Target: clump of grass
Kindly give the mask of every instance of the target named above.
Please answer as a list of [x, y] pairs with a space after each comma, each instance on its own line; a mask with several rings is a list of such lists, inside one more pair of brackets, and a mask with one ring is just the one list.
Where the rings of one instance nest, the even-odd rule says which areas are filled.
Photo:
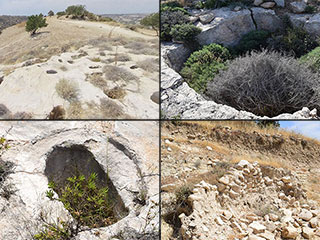
[[75, 102], [71, 102], [67, 110], [67, 115], [69, 119], [77, 119], [82, 118], [84, 110], [83, 110], [81, 102], [77, 101], [73, 101]]
[[122, 62], [124, 62], [131, 61], [131, 57], [129, 55], [125, 54], [118, 54], [115, 56], [117, 61]]
[[176, 199], [176, 204], [180, 206], [188, 205], [187, 201], [189, 196], [192, 194], [192, 190], [191, 186], [187, 185], [184, 185], [177, 189], [176, 189], [175, 193]]
[[123, 88], [116, 86], [118, 87], [115, 87], [109, 90], [110, 89], [105, 89], [104, 92], [109, 98], [116, 99], [122, 99], [126, 96], [126, 92]]
[[64, 240], [68, 240], [73, 236], [70, 224], [67, 223], [62, 221], [59, 221], [59, 224], [45, 224], [43, 229], [32, 237], [36, 240], [57, 240], [55, 239]]
[[[97, 174], [92, 172], [88, 178], [83, 175], [78, 174], [68, 178], [63, 185], [58, 186], [55, 182], [51, 181], [48, 186], [50, 190], [45, 193], [50, 200], [57, 200], [63, 203], [64, 206], [70, 213], [76, 221], [79, 226], [87, 226], [93, 228], [111, 225], [117, 221], [113, 211], [113, 204], [109, 196], [108, 187], [99, 187], [97, 183]], [[54, 198], [54, 192], [58, 194], [58, 198]]]
[[56, 85], [56, 87], [55, 87], [57, 92], [60, 97], [70, 102], [75, 101], [78, 99], [78, 95], [79, 91], [78, 85], [74, 82], [71, 82], [65, 79], [61, 79]]
[[65, 71], [69, 70], [66, 68], [68, 67], [63, 66], [62, 67], [61, 65], [60, 70]]
[[95, 72], [97, 73], [93, 73], [89, 75], [87, 75], [86, 81], [88, 81], [95, 86], [101, 89], [105, 89], [107, 87], [107, 83], [106, 79], [102, 77], [102, 74], [104, 73]]
[[104, 57], [105, 55], [106, 57], [106, 53], [102, 51], [101, 52], [100, 50], [99, 55]]
[[146, 42], [142, 41], [133, 41], [124, 45], [125, 48], [129, 49], [129, 52], [135, 54], [153, 55], [159, 55], [159, 49], [156, 47], [152, 46]]
[[138, 67], [139, 67], [148, 72], [154, 72], [159, 71], [159, 60], [154, 58], [150, 58], [137, 62]]
[[122, 81], [126, 83], [127, 83], [130, 81], [137, 81], [138, 79], [139, 78], [127, 70], [123, 68], [116, 66], [112, 66], [108, 65], [103, 68], [103, 72], [104, 72], [107, 79], [115, 81]]
[[98, 57], [93, 57], [95, 58], [90, 58], [91, 61], [96, 62], [101, 62], [101, 59]]
[[120, 118], [128, 118], [128, 117], [124, 112], [122, 107], [112, 100], [105, 98], [100, 100], [100, 110], [104, 117], [107, 118], [113, 119]]

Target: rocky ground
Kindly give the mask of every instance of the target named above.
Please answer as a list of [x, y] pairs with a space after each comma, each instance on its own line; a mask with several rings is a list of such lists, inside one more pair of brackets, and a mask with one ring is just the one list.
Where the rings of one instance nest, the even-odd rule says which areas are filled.
[[[234, 2], [230, 6], [214, 9], [197, 9], [194, 7], [198, 1], [189, 0], [191, 1], [179, 1], [184, 3], [186, 9], [190, 15], [189, 18], [192, 23], [203, 31], [196, 37], [196, 41], [201, 45], [207, 45], [212, 43], [216, 43], [226, 46], [235, 46], [243, 36], [253, 30], [266, 30], [272, 33], [279, 31], [283, 28], [282, 16], [287, 15], [294, 26], [302, 27], [310, 34], [315, 37], [320, 37], [320, 16], [317, 1], [292, 1], [286, 0], [268, 1], [256, 0], [251, 6], [246, 6], [241, 3]], [[263, 116], [255, 116], [251, 113], [237, 110], [228, 106], [219, 104], [209, 100], [196, 92], [186, 84], [178, 73], [182, 68], [184, 63], [193, 51], [182, 43], [162, 42], [161, 47], [162, 54], [161, 63], [162, 68], [161, 77], [161, 81], [162, 117], [169, 119], [175, 118], [188, 119], [235, 119], [266, 118]], [[308, 112], [288, 114], [287, 113], [274, 117], [277, 119], [314, 118], [317, 112], [308, 113], [314, 109], [309, 109]], [[305, 10], [307, 6], [314, 8], [314, 13], [306, 13]]]
[[275, 130], [262, 130], [244, 122], [179, 122], [173, 123], [162, 123], [162, 173], [161, 177], [162, 215], [162, 239], [269, 239], [320, 239], [320, 190], [317, 184], [320, 176], [319, 167], [319, 142], [293, 133]]
[[[100, 118], [127, 118], [154, 119], [158, 118], [158, 80], [159, 76], [158, 65], [159, 47], [157, 37], [149, 30], [149, 35], [133, 31], [113, 22], [107, 23], [70, 20], [65, 18], [47, 17], [48, 27], [41, 29], [35, 37], [31, 37], [24, 29], [24, 23], [5, 29], [0, 36], [0, 101], [1, 107], [0, 118], [35, 118], [39, 119], [52, 118], [81, 118], [85, 119]], [[60, 93], [57, 89], [57, 85], [60, 81], [64, 81], [62, 85]]]
[[[158, 123], [154, 122], [55, 122], [1, 122], [1, 136], [5, 137], [6, 143], [11, 148], [3, 150], [3, 143], [1, 139], [1, 148], [0, 215], [0, 239], [34, 239], [33, 235], [37, 233], [48, 223], [55, 223], [62, 220], [74, 224], [72, 218], [61, 202], [49, 200], [46, 196], [49, 175], [64, 177], [65, 173], [77, 164], [81, 167], [81, 171], [85, 174], [95, 169], [103, 175], [108, 173], [109, 183], [112, 194], [118, 195], [117, 206], [122, 204], [126, 210], [121, 220], [109, 226], [97, 228], [83, 227], [73, 239], [83, 240], [114, 239], [158, 239], [159, 219], [159, 182]], [[89, 154], [91, 156], [90, 161], [85, 157]]]

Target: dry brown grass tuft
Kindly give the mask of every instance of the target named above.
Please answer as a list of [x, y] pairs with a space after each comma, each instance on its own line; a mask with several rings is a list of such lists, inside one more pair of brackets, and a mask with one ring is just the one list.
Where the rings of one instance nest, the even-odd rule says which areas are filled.
[[69, 70], [66, 68], [68, 67], [63, 66], [62, 67], [61, 65], [60, 70], [65, 71]]
[[67, 118], [70, 119], [78, 119], [83, 118], [84, 111], [82, 107], [81, 102], [77, 101], [73, 101], [75, 102], [71, 102], [67, 110]]
[[155, 58], [150, 58], [137, 62], [138, 67], [139, 67], [148, 72], [155, 72], [159, 71], [159, 59]]
[[96, 73], [88, 74], [86, 78], [86, 81], [88, 81], [95, 86], [103, 90], [103, 89], [107, 88], [107, 81], [102, 77], [103, 73], [98, 73], [98, 72]]
[[126, 96], [126, 92], [123, 88], [119, 87], [114, 87], [114, 88], [109, 90], [105, 89], [104, 92], [109, 98], [114, 99], [122, 99]]
[[103, 68], [103, 72], [104, 72], [107, 79], [115, 82], [122, 81], [125, 83], [127, 83], [131, 81], [137, 81], [138, 79], [138, 77], [133, 74], [129, 71], [123, 68], [116, 66], [112, 66], [108, 65]]
[[144, 41], [133, 41], [124, 45], [125, 48], [129, 49], [129, 52], [135, 54], [151, 55], [158, 56], [159, 54], [159, 47], [152, 46], [148, 43]]
[[64, 99], [70, 102], [75, 101], [79, 98], [78, 97], [79, 90], [78, 86], [75, 82], [71, 82], [65, 79], [61, 79], [56, 85], [56, 90], [59, 96]]
[[115, 119], [124, 118], [128, 118], [128, 115], [125, 114], [122, 107], [112, 100], [105, 98], [100, 100], [100, 110], [104, 117], [108, 119]]

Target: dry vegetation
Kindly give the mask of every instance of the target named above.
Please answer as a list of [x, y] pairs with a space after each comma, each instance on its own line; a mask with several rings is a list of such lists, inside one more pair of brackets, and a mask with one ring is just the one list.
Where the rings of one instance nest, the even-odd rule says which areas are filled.
[[59, 96], [64, 99], [70, 102], [77, 100], [78, 96], [79, 88], [77, 83], [70, 81], [69, 81], [65, 79], [61, 79], [56, 85], [56, 90]]

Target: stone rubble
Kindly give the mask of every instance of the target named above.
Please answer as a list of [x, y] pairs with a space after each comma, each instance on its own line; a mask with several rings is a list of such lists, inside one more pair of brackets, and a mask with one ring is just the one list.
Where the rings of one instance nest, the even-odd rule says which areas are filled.
[[[218, 185], [210, 185], [204, 181], [202, 181], [194, 187], [193, 192], [188, 199], [192, 212], [188, 217], [183, 212], [179, 217], [182, 223], [180, 231], [183, 240], [189, 240], [194, 239], [205, 240], [210, 240], [215, 239], [219, 240], [228, 239], [232, 236], [238, 236], [234, 239], [253, 240], [258, 239], [267, 240], [290, 239], [320, 239], [320, 231], [319, 226], [320, 220], [319, 207], [312, 201], [307, 199], [306, 194], [296, 176], [290, 172], [283, 169], [277, 169], [260, 165], [256, 162], [252, 164], [245, 160], [241, 160], [235, 167], [230, 169], [226, 174], [219, 179]], [[224, 185], [223, 189], [218, 186]]]

